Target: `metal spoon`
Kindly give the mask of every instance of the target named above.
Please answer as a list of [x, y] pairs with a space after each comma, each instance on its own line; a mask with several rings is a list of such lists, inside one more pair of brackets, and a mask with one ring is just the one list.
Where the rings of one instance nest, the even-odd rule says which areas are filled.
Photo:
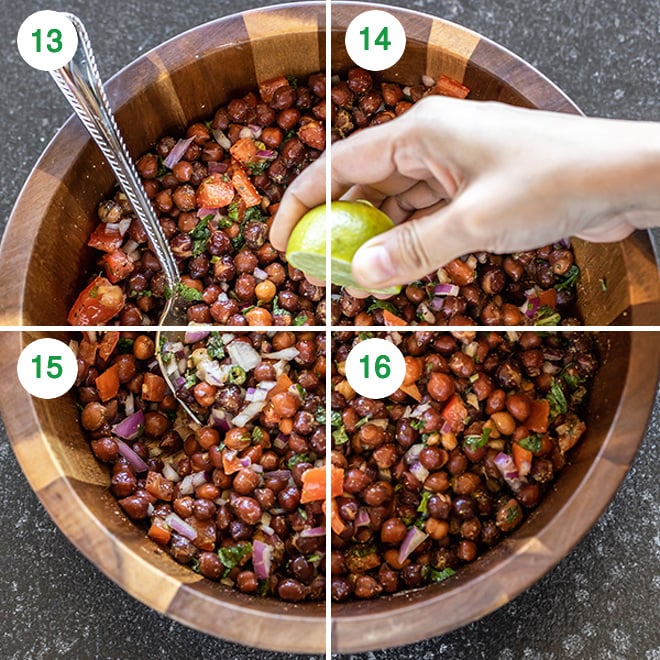
[[197, 417], [185, 402], [180, 400], [175, 386], [162, 362], [161, 347], [162, 326], [187, 325], [186, 302], [180, 295], [180, 274], [169, 244], [148, 198], [116, 122], [101, 81], [89, 37], [81, 20], [73, 14], [65, 13], [76, 29], [79, 39], [77, 49], [71, 61], [63, 67], [50, 72], [57, 85], [105, 157], [145, 230], [154, 253], [162, 267], [167, 287], [171, 293], [159, 320], [156, 342], [157, 359], [169, 388], [192, 419], [200, 424]]

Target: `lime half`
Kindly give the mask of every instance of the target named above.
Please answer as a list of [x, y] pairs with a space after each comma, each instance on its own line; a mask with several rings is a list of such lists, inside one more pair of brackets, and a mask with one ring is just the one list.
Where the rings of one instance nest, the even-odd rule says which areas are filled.
[[[357, 284], [352, 275], [351, 264], [354, 256], [360, 246], [373, 237], [395, 227], [389, 217], [366, 201], [339, 201], [331, 202], [330, 211], [331, 249], [331, 282], [340, 286], [364, 290], [375, 294], [393, 295], [400, 292], [401, 286], [394, 286], [382, 289], [367, 289]], [[294, 229], [289, 240], [286, 256], [290, 264], [316, 279], [325, 280], [325, 256], [327, 217], [326, 205], [321, 205], [307, 212]]]

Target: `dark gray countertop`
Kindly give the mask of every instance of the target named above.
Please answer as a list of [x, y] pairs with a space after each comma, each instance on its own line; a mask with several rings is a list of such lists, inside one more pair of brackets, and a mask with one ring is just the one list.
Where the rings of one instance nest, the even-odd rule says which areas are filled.
[[[350, 657], [362, 660], [457, 658], [525, 659], [548, 658], [660, 658], [660, 641], [656, 616], [660, 602], [660, 530], [657, 438], [660, 431], [660, 405], [658, 401], [641, 451], [612, 505], [579, 546], [549, 575], [507, 607], [459, 631], [405, 648]], [[295, 657], [253, 650], [207, 637], [159, 615], [129, 597], [82, 557], [54, 526], [28, 486], [7, 443], [4, 428], [0, 427], [0, 503], [0, 521], [8, 532], [0, 536], [0, 556], [4, 559], [0, 581], [0, 658], [166, 658], [279, 659]], [[454, 20], [501, 43], [534, 64], [564, 89], [587, 114], [636, 119], [660, 120], [660, 48], [658, 44], [660, 0], [577, 2], [570, 0], [545, 0], [477, 2], [473, 0], [402, 0], [396, 3]], [[38, 9], [67, 9], [79, 14], [88, 27], [104, 79], [143, 52], [187, 28], [237, 10], [266, 3], [229, 1], [175, 3], [162, 0], [139, 3], [115, 0], [3, 1], [0, 29], [5, 61], [0, 88], [0, 187], [0, 221], [3, 227], [20, 187], [41, 151], [70, 112], [46, 74], [34, 71], [22, 62], [15, 48], [15, 36], [22, 19]]]

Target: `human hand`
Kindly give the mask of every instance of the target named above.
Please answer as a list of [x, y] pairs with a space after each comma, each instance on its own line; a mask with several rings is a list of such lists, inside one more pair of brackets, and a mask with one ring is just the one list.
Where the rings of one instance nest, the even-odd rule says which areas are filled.
[[[384, 125], [364, 130], [332, 147], [331, 198], [367, 199], [387, 213], [398, 226], [364, 243], [353, 259], [353, 276], [363, 287], [378, 288], [414, 281], [459, 256], [476, 251], [503, 253], [532, 249], [573, 235], [593, 241], [620, 241], [634, 229], [658, 223], [659, 193], [660, 130], [657, 124], [582, 118], [578, 116], [521, 109], [497, 103], [474, 102], [433, 96], [422, 100], [400, 117]], [[294, 225], [305, 210], [324, 202], [325, 159], [318, 160], [289, 187], [270, 233], [274, 247], [282, 250]]]

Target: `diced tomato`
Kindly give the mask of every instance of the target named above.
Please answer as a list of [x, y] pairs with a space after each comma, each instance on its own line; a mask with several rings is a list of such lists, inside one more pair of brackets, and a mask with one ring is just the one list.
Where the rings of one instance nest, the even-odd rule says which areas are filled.
[[418, 402], [422, 401], [422, 396], [420, 391], [415, 383], [412, 383], [408, 385], [402, 385], [399, 389], [411, 397]]
[[405, 321], [393, 313], [386, 309], [383, 310], [384, 326], [403, 326], [407, 325]]
[[218, 173], [213, 173], [202, 181], [197, 191], [196, 198], [198, 207], [210, 209], [224, 207], [231, 203], [235, 194], [234, 187], [231, 181], [227, 179], [227, 175]]
[[149, 538], [161, 545], [167, 545], [171, 538], [171, 532], [166, 526], [163, 520], [159, 518], [154, 518], [148, 533]]
[[241, 138], [230, 148], [230, 152], [233, 158], [244, 164], [252, 162], [256, 159], [257, 147], [255, 140], [250, 138]]
[[461, 431], [464, 429], [465, 421], [467, 414], [467, 408], [458, 394], [454, 394], [449, 400], [442, 412], [441, 416], [445, 421], [449, 423], [452, 432], [456, 433]]
[[122, 249], [118, 249], [107, 253], [102, 257], [101, 262], [105, 270], [108, 279], [114, 284], [122, 280], [130, 274], [134, 269], [134, 265]]
[[119, 369], [117, 363], [106, 369], [106, 370], [95, 379], [95, 384], [101, 401], [105, 402], [115, 397], [118, 393], [120, 384], [119, 377]]
[[546, 399], [532, 401], [532, 405], [530, 415], [525, 421], [525, 425], [530, 430], [536, 433], [546, 433], [548, 429], [549, 416], [550, 410], [550, 404]]
[[116, 331], [106, 331], [99, 345], [99, 355], [103, 360], [107, 360], [115, 349], [119, 339], [120, 333]]
[[104, 324], [118, 314], [125, 307], [125, 297], [120, 287], [112, 284], [106, 278], [98, 276], [78, 296], [69, 313], [67, 319], [70, 324], [75, 326], [98, 325]]
[[[223, 471], [227, 476], [236, 472], [242, 469], [242, 466], [237, 455], [232, 451], [230, 455], [228, 450], [223, 448], [222, 455]], [[232, 457], [231, 454], [235, 454]]]
[[279, 393], [288, 391], [293, 384], [293, 382], [287, 374], [281, 374], [278, 378], [276, 383], [274, 387], [269, 390], [267, 396], [267, 400], [271, 400], [274, 395]]
[[555, 309], [557, 304], [557, 291], [553, 288], [548, 289], [540, 291], [538, 294], [539, 304], [542, 306], [546, 306], [550, 308]]
[[442, 74], [435, 85], [429, 93], [463, 99], [467, 97], [470, 91], [470, 89], [454, 79], [448, 77]]
[[156, 498], [166, 501], [172, 501], [174, 492], [173, 482], [168, 479], [158, 472], [152, 471], [148, 471], [145, 484], [145, 490]]
[[342, 496], [343, 494], [344, 471], [342, 468], [338, 468], [333, 465], [331, 468], [331, 498]]
[[88, 366], [92, 366], [95, 364], [96, 356], [99, 345], [97, 341], [91, 341], [87, 333], [84, 333], [78, 347], [77, 358]]
[[302, 481], [303, 483], [301, 495], [301, 503], [307, 503], [313, 501], [321, 500], [325, 499], [325, 490], [326, 480], [324, 466], [317, 468], [311, 468], [305, 471], [302, 475]]
[[305, 144], [314, 149], [321, 151], [325, 150], [325, 130], [319, 121], [310, 121], [300, 127], [297, 134], [301, 141]]
[[259, 83], [259, 89], [260, 95], [263, 101], [268, 104], [272, 101], [275, 90], [283, 86], [290, 86], [290, 84], [286, 77], [280, 76], [275, 78]]
[[531, 451], [522, 447], [517, 443], [512, 444], [513, 459], [520, 476], [523, 477], [530, 473], [533, 456]]
[[166, 384], [164, 378], [158, 375], [147, 372], [144, 375], [141, 392], [143, 400], [154, 402], [161, 402], [165, 396], [166, 390]]
[[91, 235], [88, 241], [87, 245], [96, 249], [107, 252], [113, 252], [122, 246], [123, 238], [118, 228], [110, 227], [105, 223], [100, 223]]
[[[346, 528], [346, 526], [342, 520], [339, 513], [339, 508], [337, 503], [335, 499], [331, 499], [331, 528], [334, 533], [340, 535]], [[324, 511], [325, 513], [325, 506]]]
[[293, 418], [287, 417], [288, 418], [283, 418], [279, 420], [278, 425], [279, 430], [283, 435], [287, 436], [291, 434], [293, 430]]
[[254, 186], [249, 176], [238, 161], [233, 160], [233, 171], [232, 182], [235, 189], [241, 197], [248, 208], [255, 206], [260, 205], [262, 200], [258, 192]]

